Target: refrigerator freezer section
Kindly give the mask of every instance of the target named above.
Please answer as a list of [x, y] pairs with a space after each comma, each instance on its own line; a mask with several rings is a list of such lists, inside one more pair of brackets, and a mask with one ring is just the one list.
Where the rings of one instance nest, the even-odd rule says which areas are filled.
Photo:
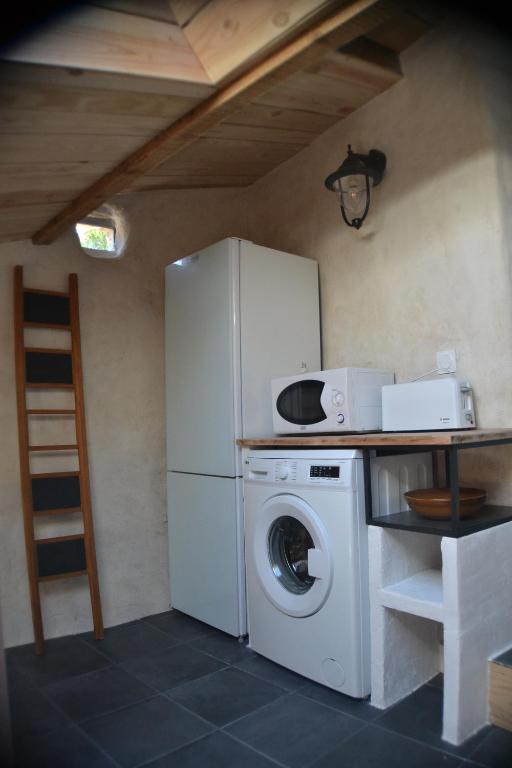
[[321, 369], [318, 276], [318, 264], [312, 260], [241, 241], [240, 270], [241, 360], [242, 378], [242, 430], [244, 438], [273, 435], [271, 379]]
[[245, 573], [243, 565], [243, 516], [241, 500], [241, 479], [233, 479], [173, 473], [168, 472], [169, 535], [171, 556], [170, 571], [171, 602], [173, 607], [235, 636], [246, 634], [245, 601]]
[[239, 378], [238, 367], [239, 343], [234, 337], [238, 297], [239, 241], [230, 238], [166, 268], [166, 384], [167, 406], [167, 470], [233, 477], [237, 474], [235, 435], [239, 430]]

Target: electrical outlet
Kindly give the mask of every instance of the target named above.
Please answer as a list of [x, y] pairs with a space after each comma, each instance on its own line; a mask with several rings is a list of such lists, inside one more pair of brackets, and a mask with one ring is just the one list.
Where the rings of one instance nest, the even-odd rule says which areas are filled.
[[437, 352], [437, 363], [438, 373], [443, 374], [452, 373], [456, 373], [457, 364], [456, 362], [457, 358], [455, 350], [451, 349], [452, 350], [445, 350]]

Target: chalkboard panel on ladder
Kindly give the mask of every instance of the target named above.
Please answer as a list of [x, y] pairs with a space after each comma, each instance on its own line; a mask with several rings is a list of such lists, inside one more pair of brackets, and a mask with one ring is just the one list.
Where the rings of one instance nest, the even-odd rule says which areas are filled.
[[[76, 274], [70, 274], [68, 293], [23, 287], [23, 268], [17, 265], [14, 276], [14, 312], [16, 380], [20, 470], [26, 552], [36, 653], [44, 652], [44, 634], [41, 606], [40, 583], [50, 580], [88, 575], [95, 637], [100, 640], [103, 636], [103, 624], [95, 550], [87, 450], [78, 304], [78, 283]], [[29, 419], [38, 418], [51, 419], [62, 416], [74, 418], [77, 438], [74, 443], [30, 445]], [[50, 516], [55, 521], [69, 513], [80, 513], [83, 523], [83, 533], [46, 538], [35, 538], [35, 522], [37, 518]], [[32, 473], [30, 457], [36, 453], [56, 456], [64, 452], [77, 453], [79, 471]], [[71, 349], [25, 347], [25, 328], [59, 329], [71, 335]], [[74, 396], [74, 408], [27, 408], [27, 391], [33, 389], [49, 391], [69, 390]]]

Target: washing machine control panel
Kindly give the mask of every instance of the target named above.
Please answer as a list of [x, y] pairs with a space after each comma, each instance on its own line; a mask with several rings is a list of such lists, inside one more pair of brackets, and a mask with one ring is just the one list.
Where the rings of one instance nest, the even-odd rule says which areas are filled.
[[279, 460], [274, 462], [273, 467], [274, 468], [273, 477], [274, 482], [281, 484], [298, 484], [345, 485], [350, 477], [349, 467], [343, 462], [332, 462], [327, 463], [313, 462], [309, 463], [301, 462], [299, 468], [296, 462], [289, 460]]
[[310, 468], [309, 477], [312, 479], [338, 479], [340, 476], [340, 465], [311, 465]]
[[308, 483], [326, 485], [340, 485], [344, 486], [351, 481], [351, 472], [350, 465], [343, 461], [335, 462], [330, 462], [321, 463], [310, 463], [308, 468], [309, 470], [307, 480]]
[[297, 462], [283, 460], [285, 461], [276, 461], [274, 464], [274, 481], [279, 482], [287, 482], [294, 483], [297, 479]]
[[253, 455], [248, 457], [245, 461], [244, 480], [252, 482], [267, 483], [283, 486], [309, 487], [318, 486], [324, 487], [353, 488], [355, 480], [355, 466], [357, 462], [353, 460], [345, 460], [334, 457], [317, 458], [313, 457], [303, 458], [296, 460], [290, 456], [261, 458]]

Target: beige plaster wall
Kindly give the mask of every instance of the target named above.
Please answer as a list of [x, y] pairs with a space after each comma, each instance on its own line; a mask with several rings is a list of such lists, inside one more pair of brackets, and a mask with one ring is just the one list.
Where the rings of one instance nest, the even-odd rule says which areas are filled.
[[[12, 267], [22, 263], [27, 285], [65, 290], [68, 272], [77, 272], [79, 281], [83, 358], [92, 491], [100, 583], [105, 624], [109, 626], [167, 609], [169, 601], [165, 487], [163, 304], [163, 265], [236, 231], [236, 223], [242, 220], [239, 210], [239, 194], [228, 191], [170, 193], [146, 193], [127, 198], [123, 203], [132, 229], [126, 253], [119, 262], [107, 262], [85, 256], [71, 232], [49, 247], [34, 247], [29, 241], [0, 245], [0, 490], [0, 582], [5, 646], [32, 641], [32, 633], [22, 527], [13, 354]], [[45, 632], [50, 637], [91, 629], [91, 615], [86, 579], [42, 584]], [[40, 329], [32, 332], [28, 343], [62, 345], [62, 339], [44, 338]], [[51, 467], [39, 458], [32, 471], [48, 471]], [[40, 533], [49, 534], [55, 527], [39, 527]], [[68, 458], [60, 460], [60, 468], [70, 467]]]
[[[251, 237], [263, 244], [309, 256], [319, 260], [323, 335], [323, 366], [327, 368], [349, 365], [390, 367], [400, 382], [434, 369], [436, 350], [455, 347], [459, 355], [459, 375], [470, 378], [476, 393], [477, 415], [480, 426], [512, 425], [512, 347], [509, 201], [504, 196], [511, 177], [510, 100], [510, 78], [500, 65], [506, 56], [483, 32], [468, 25], [451, 22], [417, 42], [402, 56], [403, 80], [318, 138], [313, 145], [257, 183], [251, 190]], [[359, 233], [342, 223], [336, 197], [322, 187], [325, 177], [341, 163], [349, 141], [357, 152], [377, 148], [387, 153], [387, 175], [375, 193], [368, 218]], [[478, 461], [466, 462], [465, 479], [490, 489], [492, 498], [511, 500], [511, 450], [480, 453]]]

